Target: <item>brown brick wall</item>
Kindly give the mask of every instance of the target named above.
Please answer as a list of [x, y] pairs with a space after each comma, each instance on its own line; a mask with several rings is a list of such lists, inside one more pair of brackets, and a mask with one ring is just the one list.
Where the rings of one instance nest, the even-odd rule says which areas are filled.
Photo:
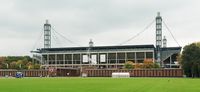
[[7, 70], [0, 70], [0, 76], [3, 77], [7, 75], [10, 76], [14, 77], [15, 76], [17, 72], [22, 72], [23, 73], [25, 77], [38, 77], [42, 75], [42, 76], [46, 76], [50, 73], [49, 72], [48, 70], [14, 70], [11, 69]]
[[112, 73], [115, 72], [129, 72], [131, 77], [182, 77], [183, 75], [183, 70], [181, 69], [138, 69], [128, 70], [120, 69], [122, 70], [110, 69], [87, 69], [83, 71], [89, 76], [87, 77], [111, 77]]

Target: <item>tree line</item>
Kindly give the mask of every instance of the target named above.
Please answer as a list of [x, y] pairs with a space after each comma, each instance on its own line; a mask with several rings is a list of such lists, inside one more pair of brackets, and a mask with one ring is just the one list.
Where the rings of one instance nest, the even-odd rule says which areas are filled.
[[5, 57], [0, 57], [0, 69], [40, 69], [40, 64], [35, 64], [37, 63], [32, 62], [32, 58], [29, 56], [9, 56]]

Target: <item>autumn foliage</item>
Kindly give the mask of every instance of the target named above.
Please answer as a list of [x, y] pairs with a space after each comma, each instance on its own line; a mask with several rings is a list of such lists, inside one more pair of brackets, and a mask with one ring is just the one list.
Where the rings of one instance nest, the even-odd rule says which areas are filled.
[[[154, 63], [152, 58], [148, 58], [150, 59], [146, 59], [142, 62], [144, 63], [134, 63], [130, 61], [127, 61], [125, 65], [125, 68], [131, 69], [135, 68], [133, 69], [144, 69], [155, 68], [159, 68], [159, 65], [155, 63]], [[131, 67], [131, 65], [132, 65], [132, 66]]]

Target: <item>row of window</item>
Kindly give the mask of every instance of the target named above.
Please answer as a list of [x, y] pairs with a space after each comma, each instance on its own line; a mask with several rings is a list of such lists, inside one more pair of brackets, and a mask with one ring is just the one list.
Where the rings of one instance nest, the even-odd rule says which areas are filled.
[[[106, 63], [111, 64], [124, 64], [126, 61], [124, 60], [108, 60], [108, 62], [103, 62], [105, 63], [101, 62], [95, 62], [97, 63], [92, 62], [88, 62], [74, 61], [55, 61], [57, 62], [53, 61], [45, 61], [45, 63], [50, 64], [108, 64]], [[143, 60], [134, 60], [131, 59], [127, 60], [128, 61], [132, 61], [134, 63], [142, 63], [145, 61]]]
[[152, 58], [154, 57], [153, 52], [130, 52], [126, 53], [107, 53], [109, 54], [104, 53], [96, 54], [98, 53], [94, 54], [91, 54], [89, 58], [89, 55], [85, 54], [72, 54], [74, 55], [70, 54], [60, 54], [54, 55], [56, 54], [50, 54], [49, 56], [45, 55], [43, 55], [43, 57], [45, 61], [49, 61], [54, 62], [55, 60], [58, 61], [67, 61], [64, 63], [69, 64], [70, 64], [70, 61], [78, 62], [83, 61], [81, 62], [86, 63], [90, 62], [94, 64], [99, 63], [97, 62], [105, 63], [107, 62], [116, 63], [116, 60], [120, 60], [120, 62], [124, 63], [125, 61], [126, 59], [126, 61], [131, 60], [129, 61], [142, 60], [142, 61], [146, 58]]

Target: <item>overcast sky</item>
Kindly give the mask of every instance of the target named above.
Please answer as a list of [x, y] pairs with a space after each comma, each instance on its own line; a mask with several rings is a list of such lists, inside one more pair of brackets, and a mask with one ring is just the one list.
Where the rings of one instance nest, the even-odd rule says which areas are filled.
[[[178, 42], [182, 46], [186, 45], [190, 43], [200, 41], [200, 0], [1, 0], [0, 7], [0, 56], [15, 55], [31, 55], [30, 52], [32, 50], [43, 47], [43, 37], [41, 36], [43, 33], [43, 25], [47, 18], [56, 32], [54, 32], [52, 32], [52, 47], [68, 47], [81, 45], [82, 46], [88, 46], [89, 39], [93, 39], [95, 46], [110, 45], [118, 45], [123, 42], [127, 40], [141, 31], [154, 20], [157, 13], [159, 10], [164, 21], [170, 29]], [[140, 35], [134, 39], [124, 44], [125, 45], [150, 44], [155, 44], [155, 22], [146, 30]], [[170, 34], [163, 25], [163, 33], [167, 38], [168, 41], [167, 46], [178, 46]], [[66, 38], [71, 40], [77, 44], [72, 44], [66, 40]], [[65, 38], [57, 34], [56, 31], [66, 37]]]

